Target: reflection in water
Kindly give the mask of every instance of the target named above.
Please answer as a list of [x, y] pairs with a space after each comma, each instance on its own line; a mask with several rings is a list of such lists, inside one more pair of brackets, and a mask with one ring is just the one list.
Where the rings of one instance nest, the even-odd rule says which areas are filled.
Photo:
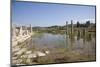
[[[53, 35], [55, 34], [45, 33], [39, 34], [36, 36], [35, 37], [33, 36], [30, 43], [29, 47], [32, 48], [33, 46], [38, 49], [48, 48], [51, 49], [59, 49], [64, 48], [72, 50], [76, 51], [74, 50], [82, 52], [86, 54], [87, 53], [89, 53], [88, 50], [92, 50], [89, 52], [93, 51], [92, 53], [96, 52], [95, 51], [96, 50], [92, 48], [95, 48], [95, 39], [90, 37], [92, 36], [89, 34], [89, 37], [85, 37], [81, 38], [80, 35], [79, 31], [78, 34], [79, 35], [69, 38], [69, 36], [66, 36], [64, 33], [63, 35], [59, 34]], [[86, 39], [90, 38], [90, 40], [89, 41]]]
[[31, 38], [33, 39], [33, 41], [34, 45], [39, 48], [45, 48], [43, 47], [52, 48], [64, 48], [66, 44], [65, 41], [66, 43], [65, 39], [66, 41], [65, 36], [66, 35], [59, 35], [61, 34], [56, 35], [45, 33], [40, 37], [42, 38], [36, 37]]
[[80, 31], [78, 29], [77, 40], [79, 40], [81, 38]]
[[[58, 34], [54, 35], [56, 34], [46, 33], [38, 33], [30, 38], [30, 39], [25, 42], [24, 45], [25, 46], [30, 50], [35, 51], [39, 50], [40, 51], [46, 50], [46, 49], [50, 51], [50, 56], [46, 56], [45, 58], [47, 59], [40, 58], [39, 57], [37, 61], [36, 59], [37, 62], [35, 63], [42, 63], [42, 61], [45, 61], [46, 64], [48, 59], [51, 60], [47, 62], [53, 62], [51, 63], [55, 62], [59, 62], [57, 61], [62, 62], [62, 61], [66, 62], [70, 62], [83, 60], [82, 61], [92, 60], [90, 59], [94, 60], [95, 59], [91, 59], [95, 57], [95, 38], [94, 38], [90, 36], [93, 36], [89, 34], [89, 37], [91, 37], [91, 39], [89, 40], [87, 40], [88, 37], [86, 37], [86, 35], [84, 34], [82, 35], [85, 35], [85, 37], [83, 37], [83, 38], [79, 35], [81, 34], [79, 31], [77, 36], [71, 36], [71, 38], [69, 38], [70, 36], [63, 34]], [[65, 51], [63, 50], [66, 49]]]

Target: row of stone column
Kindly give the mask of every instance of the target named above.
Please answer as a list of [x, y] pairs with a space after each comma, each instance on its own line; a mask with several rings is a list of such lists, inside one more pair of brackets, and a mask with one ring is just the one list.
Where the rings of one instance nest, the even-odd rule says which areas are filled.
[[[69, 30], [68, 25], [68, 21], [66, 21], [66, 35], [69, 35]], [[73, 20], [71, 20], [71, 29], [70, 34], [73, 34]]]
[[[69, 32], [68, 21], [66, 21], [66, 35], [71, 35], [69, 34], [73, 35], [74, 33], [73, 34], [74, 31], [73, 20], [71, 20], [71, 28]], [[82, 33], [84, 37], [86, 35], [85, 32], [86, 34], [86, 29], [84, 28], [83, 30], [79, 30], [77, 31], [79, 36], [80, 34], [81, 36], [81, 32], [84, 32]]]
[[[27, 36], [28, 32], [29, 33], [31, 34], [32, 32], [32, 28], [30, 24], [30, 27], [28, 27], [24, 26], [24, 30], [23, 30], [23, 26], [20, 26], [18, 29], [16, 25], [12, 25], [12, 36], [17, 36], [18, 33], [18, 36], [23, 36], [23, 31]], [[16, 32], [17, 32], [17, 33], [16, 34]], [[27, 33], [25, 33], [25, 32], [26, 32]]]
[[[66, 46], [68, 50], [71, 49], [72, 45], [72, 42], [69, 44], [69, 41], [68, 41], [70, 37], [71, 42], [72, 40], [73, 42], [74, 36], [76, 33], [75, 34], [74, 29], [73, 20], [71, 20], [71, 25], [69, 29], [68, 25], [68, 21], [66, 21], [66, 45], [68, 46]], [[80, 37], [81, 37], [81, 35], [84, 37], [86, 37], [86, 29], [85, 28], [80, 30], [79, 27], [76, 32], [77, 32], [77, 36], [76, 34], [77, 38]]]

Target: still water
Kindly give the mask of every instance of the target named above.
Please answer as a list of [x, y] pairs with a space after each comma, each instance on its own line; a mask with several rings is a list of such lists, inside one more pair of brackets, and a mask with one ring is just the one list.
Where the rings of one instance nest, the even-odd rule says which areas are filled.
[[80, 38], [76, 36], [75, 36], [72, 38], [69, 37], [64, 34], [59, 34], [45, 33], [38, 33], [33, 36], [32, 37], [30, 41], [28, 42], [30, 42], [28, 46], [28, 47], [32, 48], [33, 46], [36, 50], [47, 49], [51, 50], [64, 49], [62, 48], [66, 49], [70, 49], [72, 51], [76, 51], [81, 52], [85, 54], [95, 54], [95, 46], [96, 42], [95, 44], [95, 38], [91, 37], [93, 38], [90, 38], [90, 40], [87, 40], [87, 38]]
[[[27, 48], [27, 51], [31, 51], [33, 52], [29, 55], [28, 56], [30, 56], [32, 54], [34, 54], [34, 51], [38, 51], [43, 52], [48, 50], [50, 52], [47, 56], [47, 53], [46, 56], [42, 57], [34, 58], [29, 59], [31, 58], [23, 58], [23, 60], [22, 58], [23, 62], [20, 63], [25, 64], [27, 63], [32, 64], [41, 64], [54, 63], [69, 62], [84, 61], [92, 61], [96, 60], [96, 50], [95, 52], [96, 48], [95, 37], [91, 36], [92, 37], [86, 37], [82, 36], [84, 37], [76, 36], [69, 36], [64, 34], [60, 34], [44, 33], [35, 33], [34, 35], [23, 43], [22, 42], [23, 48]], [[30, 60], [30, 62], [28, 62], [24, 61], [25, 59], [28, 60]], [[24, 53], [22, 54], [26, 56], [28, 54]]]
[[38, 36], [33, 36], [32, 39], [34, 45], [39, 48], [53, 48], [51, 49], [56, 48], [65, 48], [66, 44], [66, 37], [67, 36], [58, 34], [54, 35], [56, 34], [45, 33], [41, 33], [41, 34], [36, 35]]

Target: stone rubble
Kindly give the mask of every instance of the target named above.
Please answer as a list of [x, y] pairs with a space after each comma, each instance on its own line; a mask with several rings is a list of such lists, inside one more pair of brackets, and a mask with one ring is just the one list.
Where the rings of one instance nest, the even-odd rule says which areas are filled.
[[[41, 56], [45, 56], [51, 52], [47, 51], [45, 53], [40, 51], [32, 51], [30, 48], [29, 50], [25, 44], [21, 44], [23, 43], [29, 39], [30, 39], [33, 34], [31, 25], [30, 27], [25, 27], [25, 25], [23, 30], [23, 26], [18, 27], [20, 28], [13, 26], [12, 29], [13, 27], [12, 32], [12, 63], [13, 65], [17, 65], [30, 64], [36, 64], [36, 62], [33, 63], [32, 60], [33, 59]], [[29, 28], [31, 29], [28, 29]]]

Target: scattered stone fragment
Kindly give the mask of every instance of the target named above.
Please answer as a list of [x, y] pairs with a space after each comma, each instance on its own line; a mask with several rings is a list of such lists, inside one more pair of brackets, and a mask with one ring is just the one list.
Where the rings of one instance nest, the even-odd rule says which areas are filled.
[[31, 54], [33, 52], [31, 51], [27, 51], [26, 54]]
[[31, 63], [31, 59], [27, 59], [26, 61], [27, 63]]
[[15, 53], [15, 55], [20, 55], [27, 50], [25, 49], [27, 48], [24, 48]]
[[51, 52], [49, 51], [45, 51], [46, 54], [49, 54]]
[[38, 56], [35, 54], [31, 54], [27, 56], [29, 57], [27, 58], [34, 58]]
[[22, 55], [21, 58], [27, 58], [27, 55]]

